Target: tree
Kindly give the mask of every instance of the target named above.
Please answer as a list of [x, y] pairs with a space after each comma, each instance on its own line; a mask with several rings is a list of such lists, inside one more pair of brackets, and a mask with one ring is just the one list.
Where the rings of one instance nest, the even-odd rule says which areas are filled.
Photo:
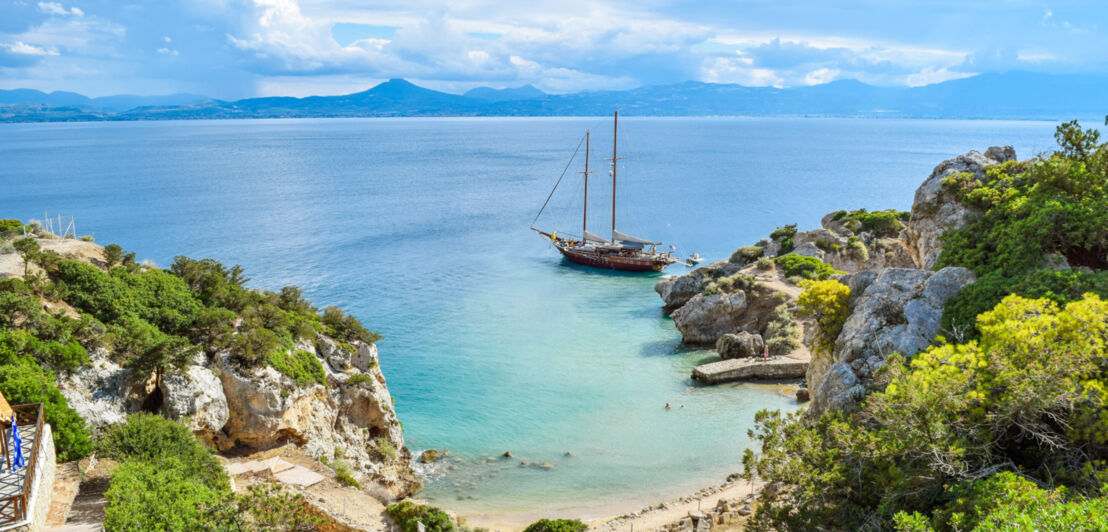
[[122, 248], [117, 244], [112, 243], [104, 248], [104, 256], [107, 268], [110, 269], [116, 265], [118, 265], [122, 262], [124, 253]]
[[850, 288], [841, 282], [833, 280], [824, 280], [820, 281], [806, 280], [799, 285], [805, 290], [798, 296], [797, 307], [800, 315], [814, 318], [819, 326], [819, 336], [816, 347], [820, 350], [828, 352], [832, 351], [836, 340], [849, 314], [847, 305], [851, 292]]
[[26, 237], [14, 241], [13, 246], [20, 255], [24, 263], [24, 277], [28, 272], [30, 263], [37, 258], [41, 248], [38, 242], [32, 237]]

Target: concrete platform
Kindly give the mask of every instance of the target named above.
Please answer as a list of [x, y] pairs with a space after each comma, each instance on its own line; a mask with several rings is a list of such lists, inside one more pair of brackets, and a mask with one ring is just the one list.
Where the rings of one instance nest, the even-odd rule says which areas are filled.
[[764, 362], [759, 358], [747, 358], [729, 359], [697, 366], [692, 373], [692, 379], [709, 384], [714, 384], [744, 380], [781, 379], [804, 378], [810, 361], [788, 357], [780, 357]]

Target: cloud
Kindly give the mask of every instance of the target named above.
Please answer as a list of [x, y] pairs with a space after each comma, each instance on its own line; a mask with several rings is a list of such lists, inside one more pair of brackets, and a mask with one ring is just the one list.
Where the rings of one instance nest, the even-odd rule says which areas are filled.
[[56, 50], [48, 49], [19, 41], [12, 43], [0, 43], [0, 66], [13, 67], [17, 67], [33, 65], [38, 63], [45, 57], [59, 55]]
[[61, 4], [56, 2], [38, 2], [37, 5], [42, 12], [52, 15], [66, 16], [83, 17], [85, 13], [81, 9], [74, 7], [67, 9]]

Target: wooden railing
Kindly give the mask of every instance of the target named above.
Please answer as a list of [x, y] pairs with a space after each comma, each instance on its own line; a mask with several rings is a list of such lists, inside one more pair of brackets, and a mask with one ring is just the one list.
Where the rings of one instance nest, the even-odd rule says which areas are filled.
[[4, 498], [0, 498], [0, 526], [17, 522], [26, 519], [29, 515], [29, 509], [28, 504], [31, 498], [37, 464], [37, 458], [39, 454], [44, 422], [43, 405], [39, 403], [20, 405], [12, 407], [18, 425], [23, 427], [33, 423], [35, 427], [32, 445], [24, 446], [23, 453], [27, 464], [21, 492]]

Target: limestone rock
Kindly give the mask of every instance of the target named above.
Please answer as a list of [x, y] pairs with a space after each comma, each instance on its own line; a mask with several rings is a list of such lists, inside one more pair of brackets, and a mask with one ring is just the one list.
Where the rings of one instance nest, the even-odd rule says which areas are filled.
[[705, 289], [709, 283], [717, 279], [731, 275], [739, 271], [742, 267], [728, 261], [718, 261], [695, 269], [686, 275], [666, 278], [656, 283], [654, 288], [664, 302], [664, 308], [668, 313], [679, 308]]
[[210, 369], [196, 365], [186, 367], [184, 372], [165, 375], [162, 379], [162, 392], [164, 396], [164, 408], [167, 415], [173, 418], [188, 418], [191, 430], [209, 438], [222, 429], [228, 420], [229, 414], [227, 403], [220, 380]]
[[976, 175], [978, 179], [983, 178], [986, 166], [1017, 159], [1015, 150], [1010, 146], [988, 148], [984, 154], [972, 151], [941, 163], [935, 167], [930, 175], [916, 191], [911, 211], [911, 217], [903, 234], [909, 249], [915, 257], [918, 267], [929, 269], [933, 267], [941, 249], [940, 237], [945, 231], [964, 227], [971, 213], [960, 201], [944, 189], [941, 181], [954, 174], [968, 172]]
[[145, 386], [136, 383], [131, 371], [111, 361], [108, 352], [103, 349], [96, 349], [90, 355], [90, 363], [68, 374], [59, 374], [57, 381], [60, 390], [70, 406], [95, 429], [101, 429], [107, 426], [125, 421], [126, 415], [138, 409], [144, 397]]
[[[846, 321], [831, 354], [813, 358], [806, 377], [813, 397], [809, 412], [815, 416], [828, 408], [848, 408], [861, 396], [877, 368], [883, 366], [887, 356], [896, 351], [909, 357], [929, 346], [939, 332], [943, 304], [976, 278], [968, 269], [949, 267], [936, 272], [913, 269], [886, 269], [879, 273], [854, 301], [852, 313]], [[858, 275], [845, 281], [863, 285], [869, 276]]]
[[681, 334], [685, 342], [691, 344], [713, 344], [723, 335], [737, 330], [747, 305], [745, 292], [740, 290], [732, 293], [718, 293], [710, 295], [698, 294], [670, 315]]
[[[378, 366], [367, 367], [366, 375], [383, 385], [347, 384], [348, 375], [360, 372], [352, 367], [345, 373], [329, 375], [327, 387], [317, 384], [301, 387], [271, 367], [241, 368], [225, 353], [217, 358], [220, 379], [229, 409], [229, 418], [223, 430], [233, 441], [255, 448], [267, 448], [289, 440], [300, 445], [311, 456], [332, 456], [340, 447], [348, 460], [362, 472], [397, 496], [405, 496], [417, 489], [419, 483], [410, 467], [411, 453], [404, 445], [402, 430], [392, 407], [392, 401]], [[317, 353], [330, 367], [334, 365], [321, 353]], [[364, 349], [367, 359], [372, 350]], [[340, 355], [330, 352], [331, 360]]]
[[725, 334], [719, 338], [716, 344], [716, 350], [723, 359], [754, 357], [762, 355], [765, 347], [765, 342], [760, 334], [754, 334], [744, 331], [734, 334]]

